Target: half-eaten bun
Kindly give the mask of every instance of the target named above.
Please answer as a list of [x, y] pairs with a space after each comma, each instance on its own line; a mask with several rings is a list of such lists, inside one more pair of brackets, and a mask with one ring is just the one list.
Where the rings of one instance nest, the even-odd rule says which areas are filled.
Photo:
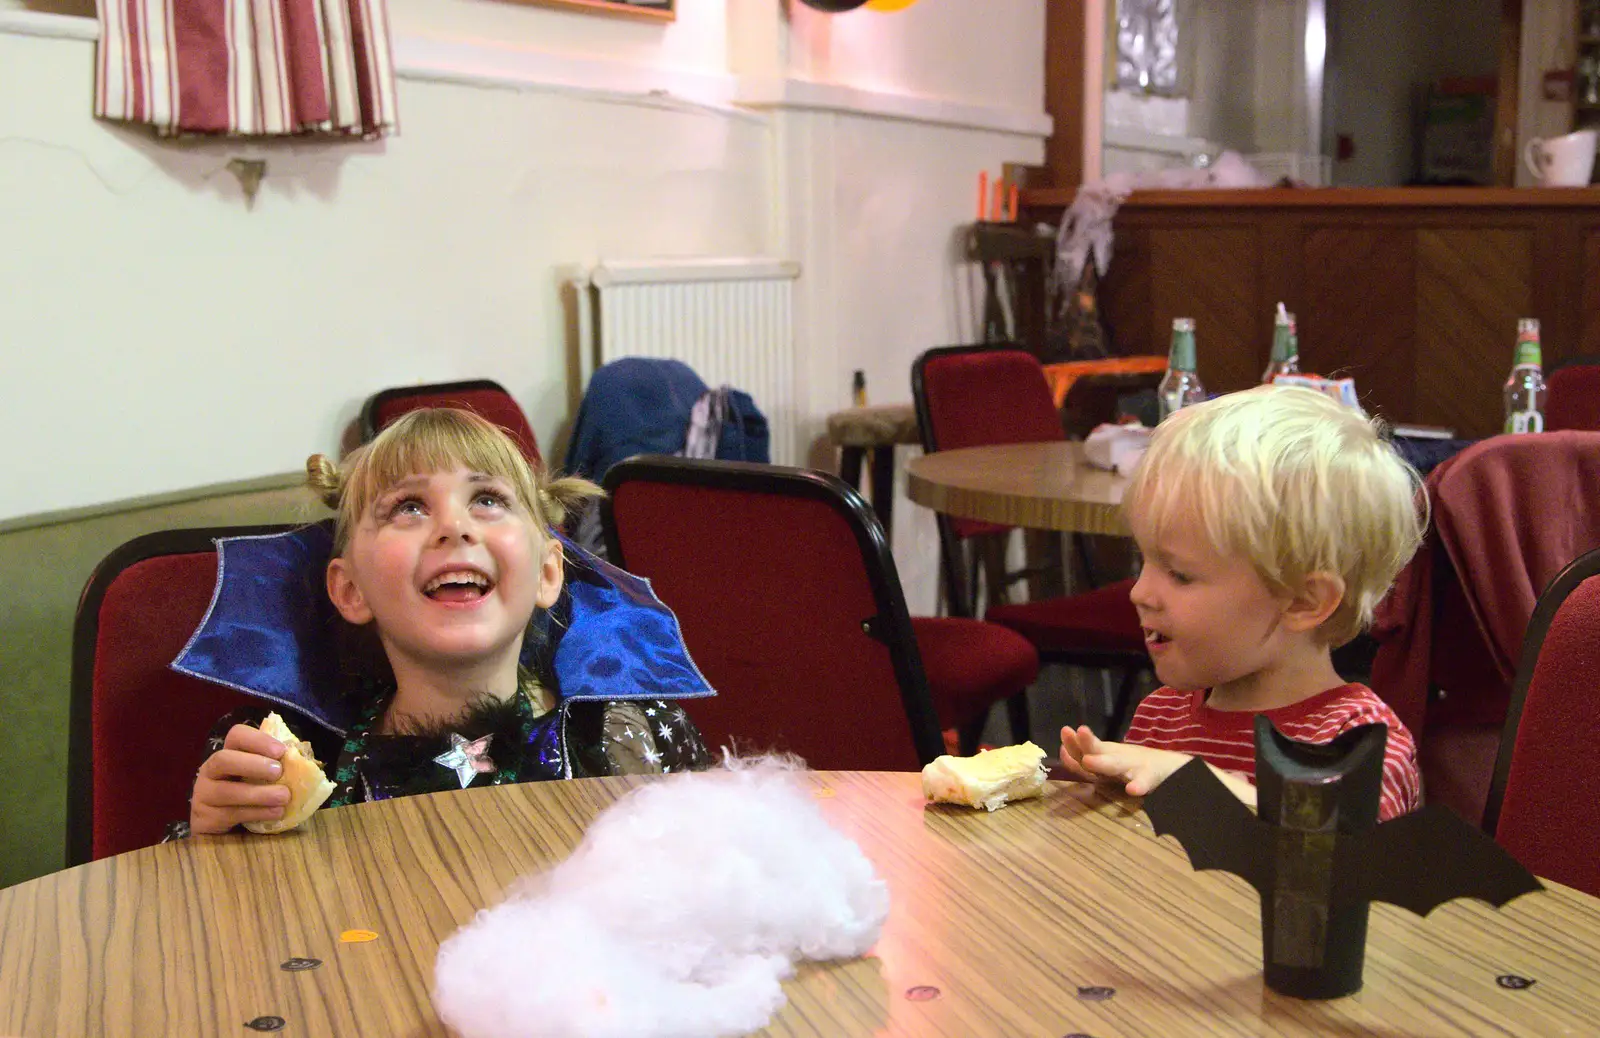
[[296, 737], [277, 713], [273, 711], [260, 723], [260, 730], [283, 743], [286, 749], [280, 761], [281, 773], [277, 783], [286, 787], [291, 794], [281, 819], [243, 823], [245, 828], [260, 835], [286, 832], [302, 824], [327, 800], [336, 787], [326, 776], [315, 756], [312, 745]]

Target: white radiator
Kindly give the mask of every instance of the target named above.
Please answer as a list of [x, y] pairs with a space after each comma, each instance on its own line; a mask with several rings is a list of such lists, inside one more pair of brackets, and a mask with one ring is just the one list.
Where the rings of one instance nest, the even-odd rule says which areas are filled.
[[629, 356], [671, 358], [686, 362], [710, 387], [725, 385], [748, 392], [769, 422], [772, 460], [775, 464], [800, 465], [793, 320], [793, 290], [799, 263], [765, 258], [712, 258], [708, 259], [602, 262], [587, 274], [587, 290], [580, 292], [579, 341], [592, 345], [592, 356], [585, 359], [585, 381], [591, 367]]

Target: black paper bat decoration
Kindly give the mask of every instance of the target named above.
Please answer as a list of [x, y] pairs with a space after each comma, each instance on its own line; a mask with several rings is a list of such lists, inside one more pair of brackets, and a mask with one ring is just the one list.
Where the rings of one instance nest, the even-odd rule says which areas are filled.
[[1239, 875], [1259, 891], [1262, 907], [1264, 964], [1267, 984], [1279, 992], [1300, 998], [1333, 998], [1361, 988], [1369, 902], [1379, 899], [1424, 915], [1445, 901], [1472, 896], [1498, 907], [1520, 895], [1544, 888], [1532, 875], [1484, 833], [1443, 807], [1429, 807], [1378, 825], [1377, 819], [1388, 727], [1377, 723], [1353, 729], [1326, 744], [1299, 743], [1281, 735], [1265, 716], [1255, 718], [1258, 813], [1251, 813], [1198, 758], [1187, 763], [1144, 799], [1144, 807], [1158, 835], [1176, 835], [1196, 870], [1219, 869]]

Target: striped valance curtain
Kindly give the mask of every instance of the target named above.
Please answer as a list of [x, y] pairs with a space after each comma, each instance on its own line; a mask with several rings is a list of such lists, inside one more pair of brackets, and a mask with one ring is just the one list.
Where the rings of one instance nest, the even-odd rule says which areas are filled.
[[101, 30], [96, 79], [96, 116], [149, 125], [163, 135], [203, 134], [244, 136], [322, 134], [376, 138], [396, 129], [395, 90], [385, 0], [99, 0]]

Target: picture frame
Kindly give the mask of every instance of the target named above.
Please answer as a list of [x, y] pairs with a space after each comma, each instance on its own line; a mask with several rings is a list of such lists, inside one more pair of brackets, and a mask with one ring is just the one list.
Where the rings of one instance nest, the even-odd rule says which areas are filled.
[[677, 0], [521, 0], [525, 2], [539, 6], [649, 21], [668, 22], [675, 20]]

